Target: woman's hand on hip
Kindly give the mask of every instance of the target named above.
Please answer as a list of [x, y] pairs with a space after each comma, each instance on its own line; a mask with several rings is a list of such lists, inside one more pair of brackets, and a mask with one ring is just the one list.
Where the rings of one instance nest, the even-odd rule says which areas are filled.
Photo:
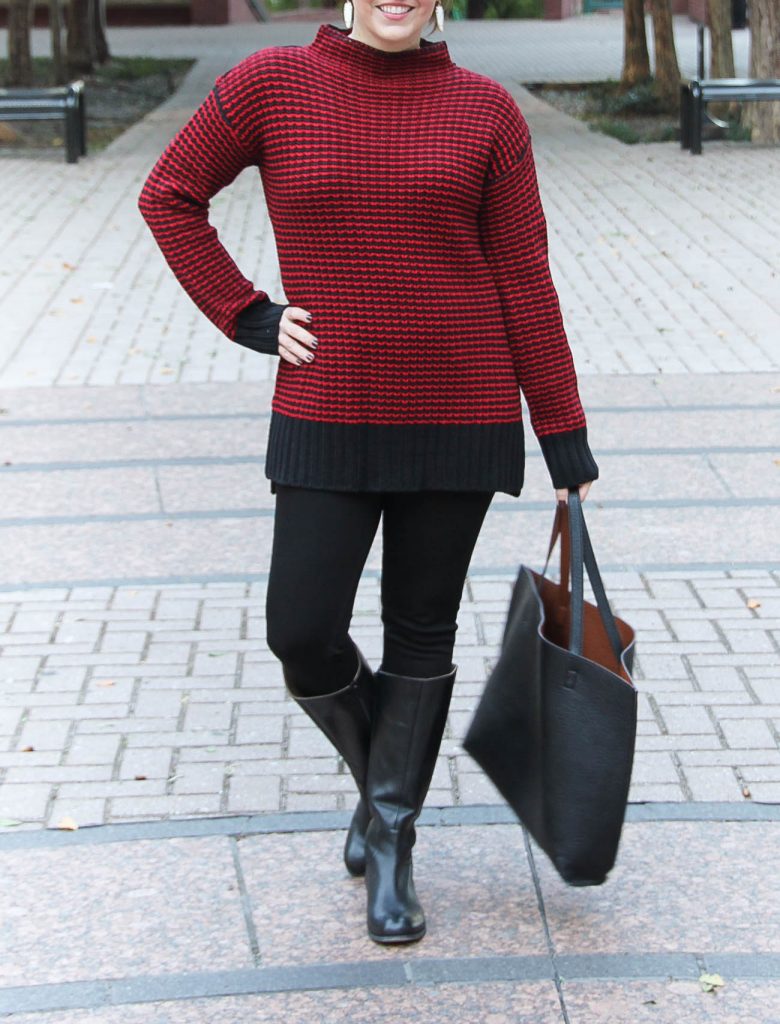
[[[579, 485], [579, 495], [580, 501], [584, 501], [592, 484], [592, 481]], [[568, 500], [568, 489], [555, 489], [556, 500], [567, 502]]]
[[313, 315], [301, 307], [288, 306], [282, 315], [279, 326], [278, 349], [280, 357], [296, 365], [300, 365], [305, 362], [312, 362], [315, 356], [314, 350], [317, 346], [316, 336], [295, 321], [300, 320], [310, 323]]

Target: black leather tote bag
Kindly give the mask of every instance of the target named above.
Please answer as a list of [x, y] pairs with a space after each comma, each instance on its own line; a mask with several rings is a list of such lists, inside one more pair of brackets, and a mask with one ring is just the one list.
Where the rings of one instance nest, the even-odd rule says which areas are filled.
[[[615, 862], [627, 803], [636, 737], [637, 693], [631, 677], [635, 640], [634, 629], [611, 613], [588, 534], [577, 489], [572, 489], [567, 502], [558, 502], [547, 561], [541, 574], [521, 565], [511, 598], [499, 656], [462, 743], [492, 781], [568, 885], [602, 885]], [[547, 564], [560, 536], [560, 583], [546, 577]], [[584, 566], [587, 570], [597, 604], [584, 601]]]

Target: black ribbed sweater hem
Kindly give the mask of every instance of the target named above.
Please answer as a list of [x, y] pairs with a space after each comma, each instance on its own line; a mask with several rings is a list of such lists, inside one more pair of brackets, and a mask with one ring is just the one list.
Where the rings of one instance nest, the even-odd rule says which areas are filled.
[[276, 484], [333, 490], [364, 491], [480, 490], [505, 492], [513, 496], [520, 495], [524, 478], [524, 433], [522, 421], [498, 424], [409, 424], [387, 425], [365, 424], [336, 424], [295, 418], [273, 411], [270, 422], [265, 474], [272, 482], [272, 493]]
[[569, 488], [598, 479], [599, 471], [589, 446], [586, 426], [574, 430], [542, 436], [539, 441], [553, 484], [555, 488]]

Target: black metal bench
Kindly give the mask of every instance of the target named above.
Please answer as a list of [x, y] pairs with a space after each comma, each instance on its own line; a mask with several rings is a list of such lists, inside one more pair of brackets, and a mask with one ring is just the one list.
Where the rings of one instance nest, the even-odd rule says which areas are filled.
[[724, 128], [728, 127], [727, 123], [713, 117], [706, 112], [706, 103], [712, 102], [780, 100], [780, 79], [705, 79], [704, 74], [704, 25], [697, 25], [697, 64], [698, 76], [682, 83], [680, 87], [680, 142], [682, 148], [690, 150], [691, 154], [701, 154], [703, 124], [705, 117], [712, 123]]
[[86, 111], [83, 81], [75, 81], [66, 86], [47, 88], [20, 88], [0, 89], [0, 122], [32, 120], [64, 120], [64, 126], [66, 162], [77, 163], [78, 157], [86, 154]]
[[[683, 149], [689, 149], [692, 154], [702, 154], [702, 133], [705, 110], [705, 104], [709, 102], [780, 100], [780, 80], [728, 79], [707, 80], [692, 79], [681, 84], [680, 118], [681, 145]], [[726, 124], [710, 117], [711, 121], [722, 126]]]

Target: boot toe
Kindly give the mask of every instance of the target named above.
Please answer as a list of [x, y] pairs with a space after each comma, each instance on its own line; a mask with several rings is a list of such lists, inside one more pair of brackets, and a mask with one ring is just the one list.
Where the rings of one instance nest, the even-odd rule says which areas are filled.
[[373, 941], [383, 944], [401, 943], [419, 941], [426, 933], [426, 923], [423, 913], [406, 913], [385, 918], [380, 921], [374, 920], [369, 920], [368, 929], [369, 936]]

